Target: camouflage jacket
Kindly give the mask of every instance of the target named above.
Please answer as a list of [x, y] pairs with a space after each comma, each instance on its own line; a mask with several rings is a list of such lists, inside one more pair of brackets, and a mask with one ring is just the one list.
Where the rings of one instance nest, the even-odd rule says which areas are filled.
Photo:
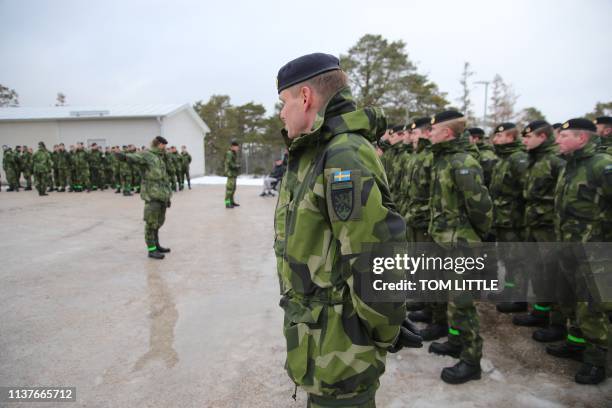
[[192, 160], [192, 158], [190, 154], [186, 152], [182, 152], [181, 151], [180, 156], [182, 162], [183, 170], [188, 172], [190, 164]]
[[72, 157], [75, 170], [79, 172], [87, 172], [89, 171], [88, 160], [88, 154], [85, 150], [81, 149], [76, 149]]
[[26, 173], [30, 173], [32, 172], [33, 160], [33, 154], [29, 152], [24, 152], [20, 154], [21, 170]]
[[88, 154], [88, 160], [90, 168], [100, 169], [102, 166], [102, 153], [98, 150], [91, 150]]
[[552, 135], [538, 147], [528, 151], [528, 167], [526, 171], [523, 195], [525, 203], [525, 226], [531, 228], [553, 228], [554, 224], [554, 196], [557, 179], [565, 163], [559, 156], [557, 146], [554, 141], [554, 137]]
[[458, 243], [472, 243], [481, 242], [490, 230], [492, 218], [492, 205], [488, 190], [484, 185], [482, 170], [477, 160], [466, 150], [469, 146], [469, 142], [464, 138], [457, 138], [448, 141], [432, 145], [431, 149], [433, 156], [431, 175], [430, 196], [429, 204], [430, 208], [430, 221], [428, 231], [433, 240], [444, 247], [454, 247]]
[[46, 148], [39, 148], [33, 155], [33, 172], [47, 172], [52, 169], [53, 165], [51, 154]]
[[140, 195], [143, 201], [154, 201], [169, 202], [172, 196], [172, 192], [169, 186], [169, 182], [164, 157], [165, 153], [157, 147], [152, 147], [145, 151], [124, 154], [128, 162], [142, 172], [142, 177]]
[[606, 153], [596, 152], [597, 147], [595, 141], [590, 141], [585, 147], [568, 155], [563, 155], [567, 162], [558, 178], [554, 201], [555, 209], [555, 228], [558, 241], [575, 242], [612, 242], [612, 157]]
[[606, 137], [600, 137], [599, 140], [599, 144], [597, 150], [598, 152], [605, 153], [612, 155], [612, 136], [608, 136]]
[[16, 161], [16, 153], [12, 151], [12, 149], [8, 148], [10, 149], [4, 150], [3, 157], [3, 169], [6, 171], [19, 171], [17, 159]]
[[418, 141], [416, 153], [411, 167], [405, 179], [407, 188], [403, 190], [407, 199], [406, 211], [404, 212], [407, 225], [413, 228], [427, 230], [429, 224], [430, 216], [429, 200], [430, 196], [431, 171], [433, 159], [433, 154], [431, 150], [431, 143], [428, 139], [420, 138]]
[[175, 174], [178, 174], [182, 172], [183, 167], [182, 160], [179, 153], [178, 152], [174, 152], [169, 154], [170, 157], [172, 161], [172, 163], [174, 167]]
[[483, 170], [485, 185], [490, 188], [491, 177], [493, 169], [495, 165], [499, 159], [495, 153], [493, 146], [487, 143], [481, 143], [476, 144], [479, 151], [479, 162]]
[[225, 156], [224, 169], [224, 175], [227, 177], [237, 177], [240, 169], [240, 164], [238, 163], [237, 154], [230, 149], [226, 152]]
[[68, 169], [69, 165], [69, 161], [68, 152], [64, 151], [59, 151], [57, 152], [56, 153], [56, 165], [58, 169]]
[[499, 159], [493, 169], [491, 177], [491, 183], [489, 188], [494, 207], [493, 226], [497, 228], [505, 228], [522, 229], [524, 226], [524, 204], [523, 193], [525, 178], [525, 174], [528, 163], [528, 158], [521, 141], [516, 141], [511, 143], [500, 145], [495, 145], [495, 150]]
[[406, 197], [404, 193], [404, 180], [411, 165], [412, 165], [413, 156], [413, 149], [412, 144], [405, 144], [401, 142], [396, 144], [398, 152], [392, 164], [392, 170], [393, 178], [388, 179], [389, 188], [390, 190], [392, 199], [399, 213], [404, 214], [406, 203]]
[[357, 110], [347, 87], [334, 96], [318, 114], [311, 131], [292, 140], [286, 139], [289, 150], [288, 166], [282, 182], [275, 215], [275, 251], [282, 298], [281, 305], [285, 313], [284, 332], [287, 344], [286, 368], [292, 380], [311, 394], [348, 398], [358, 393], [375, 390], [378, 385], [378, 377], [384, 372], [386, 349], [396, 340], [400, 325], [405, 316], [404, 303], [369, 302], [364, 299], [360, 282], [372, 273], [370, 259], [391, 247], [399, 245], [405, 249], [405, 224], [400, 215], [394, 211], [383, 168], [370, 141], [383, 134], [387, 121], [379, 108]]

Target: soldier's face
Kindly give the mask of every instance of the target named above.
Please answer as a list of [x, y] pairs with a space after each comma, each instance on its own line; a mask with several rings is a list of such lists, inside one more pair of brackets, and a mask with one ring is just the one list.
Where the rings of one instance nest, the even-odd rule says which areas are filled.
[[511, 143], [514, 141], [514, 137], [508, 132], [504, 131], [505, 132], [499, 132], [494, 135], [492, 140], [493, 144], [498, 145], [506, 144]]
[[533, 132], [529, 132], [523, 136], [522, 141], [528, 151], [536, 148], [542, 144], [546, 139], [546, 135], [542, 133], [536, 134]]
[[452, 138], [452, 131], [448, 127], [442, 126], [439, 124], [433, 124], [430, 133], [430, 140], [432, 144], [440, 143], [448, 140]]
[[292, 139], [297, 137], [301, 134], [306, 133], [311, 129], [316, 113], [312, 114], [313, 104], [313, 92], [307, 87], [301, 87], [297, 90], [292, 92], [293, 88], [282, 90], [279, 96], [283, 105], [280, 114], [280, 118], [283, 122], [289, 138]]
[[561, 130], [556, 138], [556, 142], [559, 146], [559, 150], [561, 154], [566, 154], [571, 153], [577, 150], [582, 148], [588, 141], [589, 137], [585, 132], [581, 132], [572, 130]]
[[608, 137], [612, 136], [612, 126], [608, 125], [601, 124], [597, 124], [596, 126], [597, 130], [597, 134], [602, 137]]

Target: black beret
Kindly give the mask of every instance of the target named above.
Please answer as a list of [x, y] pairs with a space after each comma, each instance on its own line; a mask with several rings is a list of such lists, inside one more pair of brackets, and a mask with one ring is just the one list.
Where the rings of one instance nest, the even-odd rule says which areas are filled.
[[340, 69], [339, 59], [333, 55], [321, 53], [315, 53], [302, 56], [289, 62], [280, 68], [277, 77], [277, 88], [279, 95], [282, 90], [326, 72]]
[[468, 133], [472, 136], [484, 137], [485, 133], [483, 129], [478, 127], [467, 128]]
[[415, 129], [420, 128], [425, 126], [429, 126], [431, 122], [431, 118], [429, 117], [421, 117], [414, 120], [413, 121], [410, 126], [410, 129]]
[[396, 125], [392, 127], [393, 132], [398, 132], [403, 131], [407, 128], [406, 127], [405, 125]]
[[166, 144], [168, 144], [167, 140], [163, 137], [159, 136], [156, 136], [155, 140], [160, 144], [168, 145]]
[[561, 128], [562, 124], [560, 123], [555, 123], [552, 125], [553, 129], [556, 129]]
[[234, 146], [239, 146], [239, 144], [236, 139], [232, 139], [231, 141], [231, 145]]
[[444, 111], [436, 114], [432, 117], [430, 122], [432, 125], [435, 124], [443, 122], [460, 118], [464, 117], [464, 115], [457, 111], [451, 110], [447, 111]]
[[597, 125], [597, 124], [612, 125], [612, 117], [608, 116], [600, 116], [595, 119], [594, 123]]
[[496, 126], [494, 130], [494, 133], [502, 132], [508, 130], [516, 128], [516, 126], [514, 123], [510, 122], [505, 122]]
[[595, 124], [591, 121], [587, 119], [583, 118], [574, 118], [576, 119], [571, 119], [563, 123], [561, 127], [562, 130], [584, 130], [594, 132], [597, 130]]
[[523, 129], [522, 133], [523, 135], [550, 125], [547, 121], [543, 120], [536, 120], [531, 122]]

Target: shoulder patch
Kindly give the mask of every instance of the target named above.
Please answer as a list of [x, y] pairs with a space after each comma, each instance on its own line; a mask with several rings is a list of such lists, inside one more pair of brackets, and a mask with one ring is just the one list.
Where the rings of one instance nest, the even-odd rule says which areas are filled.
[[604, 167], [604, 174], [608, 174], [612, 173], [612, 164], [609, 164]]
[[361, 210], [362, 206], [361, 197], [361, 175], [359, 170], [346, 170], [344, 171], [335, 171], [331, 173], [330, 181], [327, 187], [327, 203], [331, 221], [341, 221], [356, 220], [361, 218]]
[[351, 173], [350, 169], [345, 171], [337, 171], [333, 173], [333, 183], [346, 182], [351, 181]]

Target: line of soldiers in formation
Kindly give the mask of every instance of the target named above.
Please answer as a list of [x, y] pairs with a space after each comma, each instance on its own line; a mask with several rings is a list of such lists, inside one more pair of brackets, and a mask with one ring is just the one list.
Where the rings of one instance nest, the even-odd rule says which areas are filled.
[[[131, 196], [133, 192], [139, 193], [142, 179], [142, 168], [132, 163], [118, 160], [115, 153], [133, 153], [148, 150], [145, 146], [138, 148], [134, 144], [102, 148], [93, 142], [88, 150], [81, 141], [66, 150], [64, 143], [54, 145], [52, 151], [48, 150], [43, 142], [39, 142], [38, 150], [34, 153], [32, 148], [27, 146], [16, 146], [15, 151], [8, 145], [3, 145], [3, 168], [7, 177], [8, 191], [18, 192], [21, 187], [21, 177], [25, 180], [25, 190], [32, 190], [32, 177], [39, 195], [44, 196], [51, 191], [66, 192], [76, 192], [102, 190], [114, 188], [116, 193], [121, 193], [125, 196]], [[184, 145], [179, 153], [173, 145], [165, 150], [164, 158], [170, 186], [173, 191], [184, 190], [185, 181], [191, 190], [189, 169], [192, 158]]]
[[[436, 116], [419, 118], [406, 125], [391, 126], [375, 146], [385, 168], [392, 198], [398, 210], [406, 220], [409, 242], [449, 242], [449, 237], [439, 236], [436, 231], [455, 230], [453, 234], [464, 235], [456, 241], [477, 242], [481, 238], [470, 239], [470, 231], [480, 234], [479, 227], [488, 217], [490, 225], [483, 241], [494, 242], [611, 242], [612, 215], [612, 117], [599, 117], [593, 122], [580, 118], [552, 125], [544, 121], [534, 121], [521, 130], [513, 123], [500, 123], [487, 138], [482, 128], [457, 128], [459, 141], [445, 142], [436, 141], [431, 130]], [[537, 302], [530, 307], [526, 302], [501, 301], [501, 299], [525, 299], [530, 281], [536, 296], [552, 286], [557, 288], [555, 293], [575, 293], [580, 265], [558, 253], [545, 254], [541, 261], [525, 260], [524, 254], [510, 252], [499, 256], [506, 269], [503, 293], [489, 296], [500, 313], [514, 313], [512, 324], [537, 328], [532, 335], [534, 340], [549, 344], [545, 351], [552, 356], [577, 360], [583, 363], [575, 377], [576, 383], [597, 384], [604, 380], [612, 308], [607, 303], [571, 301], [567, 304]], [[460, 307], [452, 303], [409, 303], [406, 327], [415, 330], [410, 321], [429, 323], [420, 333], [423, 340], [436, 340], [448, 336], [448, 342], [431, 342], [429, 352], [460, 358], [460, 363], [451, 378], [443, 378], [446, 382], [460, 383], [479, 378], [482, 346], [476, 309], [471, 305]], [[546, 275], [555, 277], [555, 282], [543, 281], [531, 272], [535, 269], [549, 271]], [[462, 114], [440, 118], [452, 128], [454, 120], [463, 120]], [[475, 163], [479, 176], [468, 177], [472, 169], [466, 163]], [[457, 170], [449, 179], [444, 178], [446, 168]], [[581, 133], [585, 139], [580, 146], [574, 136]], [[463, 177], [467, 182], [481, 184], [461, 186]], [[469, 222], [454, 219], [468, 216]]]

